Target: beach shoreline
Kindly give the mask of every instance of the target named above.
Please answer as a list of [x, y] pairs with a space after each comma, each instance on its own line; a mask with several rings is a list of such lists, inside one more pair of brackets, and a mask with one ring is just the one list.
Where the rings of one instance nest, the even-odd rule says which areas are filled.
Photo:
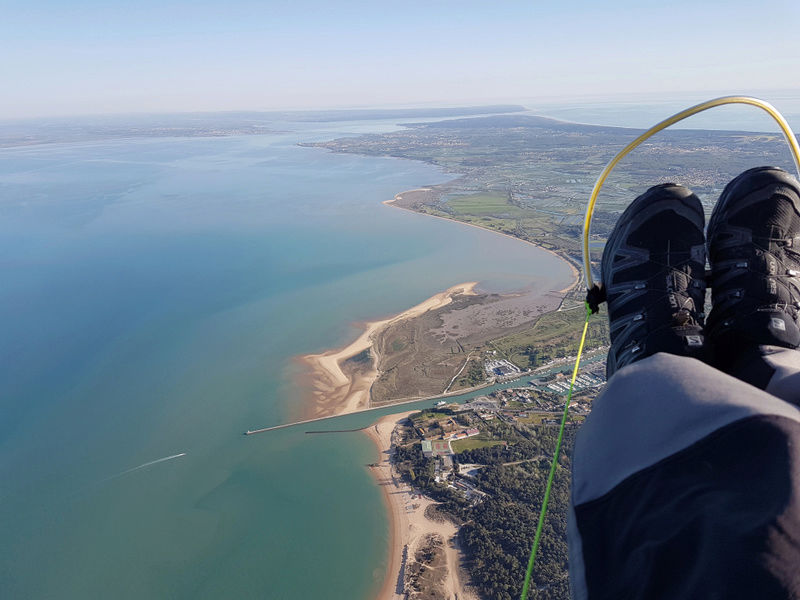
[[390, 544], [385, 577], [375, 600], [400, 600], [405, 597], [402, 584], [407, 557], [412, 556], [423, 539], [429, 534], [438, 534], [443, 538], [448, 573], [444, 585], [449, 597], [467, 600], [474, 600], [474, 596], [465, 587], [464, 577], [460, 569], [461, 554], [457, 547], [456, 538], [459, 529], [449, 521], [432, 521], [425, 516], [426, 508], [437, 503], [419, 494], [395, 472], [392, 462], [392, 433], [397, 425], [406, 419], [414, 410], [384, 416], [363, 430], [375, 446], [379, 455], [379, 461], [370, 466], [370, 470], [382, 492], [389, 522]]

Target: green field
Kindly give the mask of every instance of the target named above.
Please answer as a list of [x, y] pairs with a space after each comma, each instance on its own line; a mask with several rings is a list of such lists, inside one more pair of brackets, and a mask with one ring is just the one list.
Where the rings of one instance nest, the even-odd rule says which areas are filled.
[[493, 440], [483, 439], [482, 435], [478, 435], [473, 437], [452, 441], [451, 442], [451, 446], [454, 452], [457, 454], [464, 451], [469, 450], [486, 447], [490, 447], [504, 444], [504, 442], [499, 440]]
[[430, 420], [440, 420], [452, 416], [450, 413], [439, 412], [434, 410], [426, 410], [421, 412], [410, 415], [409, 419], [415, 424], [420, 421], [426, 422]]
[[567, 226], [564, 220], [574, 218], [579, 212], [577, 208], [559, 203], [555, 212], [548, 206], [546, 210], [538, 210], [529, 204], [511, 200], [509, 196], [490, 193], [480, 193], [465, 195], [449, 195], [445, 202], [425, 207], [424, 212], [452, 218], [468, 223], [515, 236], [527, 241], [531, 241], [549, 249], [558, 249], [576, 252], [579, 250], [578, 239], [579, 228]]
[[[521, 368], [535, 367], [551, 359], [576, 354], [585, 317], [585, 312], [582, 307], [572, 310], [544, 313], [532, 327], [524, 331], [492, 341], [492, 348]], [[606, 315], [602, 312], [592, 316], [587, 333], [586, 350], [608, 343], [608, 323]]]
[[462, 195], [452, 196], [447, 200], [446, 204], [453, 212], [455, 216], [469, 215], [482, 216], [511, 217], [511, 218], [523, 216], [526, 212], [518, 206], [511, 204], [506, 196], [493, 195], [489, 194], [475, 194], [471, 195]]
[[518, 418], [518, 422], [532, 425], [541, 425], [544, 420], [555, 419], [561, 419], [561, 413], [543, 412], [537, 412], [535, 413], [529, 414], [529, 416], [525, 418]]

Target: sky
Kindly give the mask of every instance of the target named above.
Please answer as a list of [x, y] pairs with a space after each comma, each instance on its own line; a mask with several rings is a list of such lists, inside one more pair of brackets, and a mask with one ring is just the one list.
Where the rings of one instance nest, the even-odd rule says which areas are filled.
[[232, 0], [212, 2], [204, 0], [0, 0], [0, 119], [89, 114], [484, 104], [581, 97], [620, 97], [637, 94], [679, 94], [684, 92], [743, 93], [800, 88], [800, 39], [794, 28], [800, 16], [800, 1], [777, 0], [759, 9], [753, 1], [547, 0], [374, 0], [370, 1], [302, 0]]

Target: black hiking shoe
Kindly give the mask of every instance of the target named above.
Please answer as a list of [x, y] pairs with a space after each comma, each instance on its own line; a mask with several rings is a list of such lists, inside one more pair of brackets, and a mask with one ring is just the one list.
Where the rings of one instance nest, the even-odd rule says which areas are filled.
[[781, 169], [773, 167], [759, 167], [744, 172], [729, 183], [722, 193], [709, 221], [708, 234], [708, 250], [711, 269], [712, 298], [713, 306], [708, 319], [707, 332], [714, 366], [726, 371], [736, 360], [736, 356], [749, 352], [760, 346], [776, 346], [796, 349], [800, 343], [800, 326], [797, 321], [800, 310], [800, 185], [795, 178]]
[[703, 348], [703, 311], [705, 292], [705, 261], [704, 214], [700, 201], [690, 190], [675, 184], [662, 184], [651, 188], [639, 197], [623, 212], [606, 244], [602, 257], [601, 274], [609, 312], [611, 348], [607, 360], [607, 376], [635, 361], [659, 352], [698, 357]]

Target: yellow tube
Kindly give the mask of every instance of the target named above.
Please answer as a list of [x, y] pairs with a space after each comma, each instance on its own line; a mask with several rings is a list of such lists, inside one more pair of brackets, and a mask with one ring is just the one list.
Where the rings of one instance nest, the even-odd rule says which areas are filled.
[[614, 168], [626, 155], [643, 142], [658, 132], [680, 121], [703, 111], [719, 106], [730, 104], [742, 104], [754, 106], [763, 109], [777, 122], [783, 133], [785, 138], [791, 149], [796, 169], [800, 176], [800, 147], [794, 134], [785, 119], [771, 104], [756, 98], [744, 96], [726, 96], [707, 101], [688, 108], [660, 122], [639, 136], [629, 144], [612, 159], [602, 171], [591, 193], [586, 212], [583, 230], [583, 243], [584, 273], [588, 290], [593, 287], [589, 249], [589, 241], [592, 218], [598, 195], [607, 177]]

